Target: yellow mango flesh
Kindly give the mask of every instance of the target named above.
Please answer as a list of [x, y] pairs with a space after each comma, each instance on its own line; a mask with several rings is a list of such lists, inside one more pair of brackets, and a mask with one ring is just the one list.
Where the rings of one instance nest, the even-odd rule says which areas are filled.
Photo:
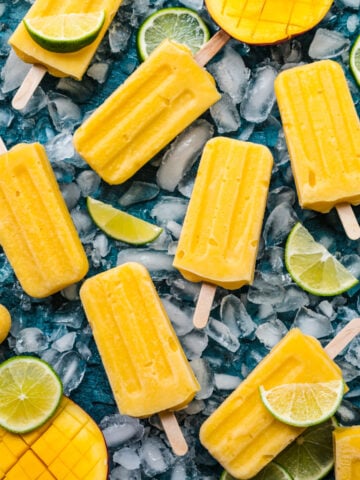
[[55, 416], [40, 428], [30, 433], [21, 435], [14, 434], [0, 428], [0, 477], [5, 480], [106, 480], [108, 471], [108, 463], [107, 450], [104, 438], [96, 423], [76, 404], [64, 396]]
[[271, 44], [286, 40], [310, 29], [320, 22], [331, 7], [333, 0], [293, 0], [206, 0], [207, 9], [215, 22], [232, 37], [249, 44]]
[[2, 343], [6, 338], [9, 333], [11, 326], [11, 317], [9, 312], [6, 307], [0, 304], [0, 343]]
[[360, 426], [353, 426], [349, 427], [339, 427], [335, 429], [333, 433], [335, 452], [335, 468], [336, 480], [354, 480], [360, 478]]

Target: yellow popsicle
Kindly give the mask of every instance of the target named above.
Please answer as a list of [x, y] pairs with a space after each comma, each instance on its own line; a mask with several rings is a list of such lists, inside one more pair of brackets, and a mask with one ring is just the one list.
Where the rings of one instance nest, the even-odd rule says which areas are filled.
[[85, 0], [78, 2], [71, 0], [36, 0], [27, 13], [25, 19], [71, 13], [86, 13], [97, 12], [105, 10], [105, 21], [101, 30], [94, 42], [78, 51], [71, 53], [56, 53], [46, 50], [37, 44], [30, 36], [22, 22], [18, 26], [8, 41], [17, 54], [23, 61], [33, 64], [39, 64], [45, 67], [50, 74], [61, 77], [68, 76], [80, 80], [84, 74], [102, 39], [122, 2], [122, 0]]
[[189, 49], [166, 39], [150, 56], [84, 123], [75, 133], [74, 138], [75, 148], [88, 164], [109, 184], [120, 184], [127, 180], [183, 130], [221, 97], [216, 89], [214, 78], [195, 62]]
[[135, 263], [126, 263], [95, 276], [85, 281], [80, 291], [80, 296], [105, 368], [116, 402], [121, 413], [137, 417], [146, 417], [163, 411], [180, 409], [188, 404], [200, 388], [177, 337], [158, 296], [148, 272], [142, 265]]
[[236, 478], [245, 480], [253, 477], [268, 463], [302, 432], [301, 428], [289, 426], [275, 419], [268, 411], [262, 403], [259, 392], [260, 384], [269, 389], [281, 384], [303, 382], [323, 382], [342, 379], [341, 370], [331, 359], [317, 340], [312, 337], [303, 334], [297, 329], [292, 329], [272, 350], [237, 388], [202, 425], [200, 432], [200, 441], [228, 472]]
[[349, 427], [339, 427], [335, 429], [333, 433], [335, 452], [335, 476], [336, 480], [355, 480], [360, 478], [360, 426], [353, 426]]
[[264, 146], [223, 137], [218, 137], [209, 141], [204, 149], [174, 260], [174, 265], [187, 280], [198, 282], [205, 282], [230, 289], [235, 289], [252, 282], [265, 208], [273, 161], [270, 151]]
[[220, 27], [232, 37], [249, 44], [271, 44], [286, 40], [310, 29], [320, 22], [331, 7], [333, 0], [293, 0], [204, 0], [211, 16]]
[[339, 64], [331, 60], [325, 60], [294, 68], [281, 72], [275, 82], [275, 90], [283, 124], [300, 205], [305, 208], [325, 213], [340, 203], [349, 203], [355, 205], [360, 204], [360, 123], [343, 70]]
[[46, 297], [82, 279], [88, 270], [87, 258], [61, 193], [44, 148], [38, 143], [33, 144], [20, 144], [0, 156], [0, 243], [24, 290], [33, 297]]

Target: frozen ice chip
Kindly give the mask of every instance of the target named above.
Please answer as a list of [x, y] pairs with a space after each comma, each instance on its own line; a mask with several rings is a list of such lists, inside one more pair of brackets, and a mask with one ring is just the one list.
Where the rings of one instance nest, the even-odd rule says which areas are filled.
[[277, 206], [282, 203], [290, 205], [294, 205], [296, 199], [295, 192], [293, 189], [287, 186], [281, 186], [270, 191], [268, 197], [267, 207], [270, 212]]
[[294, 285], [284, 286], [285, 290], [285, 295], [282, 301], [277, 305], [275, 305], [275, 310], [278, 312], [288, 312], [297, 310], [302, 307], [309, 305], [310, 301], [309, 296], [303, 291]]
[[304, 334], [312, 336], [319, 339], [325, 337], [332, 335], [334, 331], [329, 318], [308, 308], [304, 307], [297, 312], [293, 325], [294, 327], [298, 327]]
[[290, 204], [286, 203], [281, 203], [272, 210], [267, 219], [264, 226], [263, 237], [267, 246], [278, 245], [282, 243], [288, 235], [290, 231], [295, 224], [298, 220], [296, 213]]
[[170, 144], [163, 157], [159, 168], [157, 172], [157, 182], [160, 188], [169, 191], [174, 191], [182, 178], [195, 162], [199, 156], [206, 142], [213, 136], [214, 130], [212, 125], [205, 120], [199, 119], [187, 128]]
[[153, 250], [129, 248], [130, 249], [122, 249], [117, 256], [117, 265], [119, 265], [128, 262], [137, 262], [143, 264], [149, 271], [154, 280], [160, 280], [168, 278], [170, 274], [175, 274], [176, 272], [172, 264], [173, 262], [173, 257], [162, 251], [157, 251]]
[[210, 112], [216, 126], [219, 134], [236, 131], [240, 128], [241, 124], [240, 116], [236, 106], [230, 96], [226, 93], [224, 93], [219, 101], [210, 107]]
[[239, 341], [235, 335], [230, 331], [229, 327], [216, 319], [211, 318], [205, 329], [210, 338], [211, 338], [217, 343], [224, 348], [232, 352], [236, 352], [239, 349], [240, 345]]
[[48, 345], [48, 340], [45, 334], [39, 328], [33, 327], [29, 327], [21, 330], [17, 335], [15, 348], [18, 354], [27, 353], [37, 353], [47, 349]]
[[106, 80], [108, 75], [109, 69], [109, 64], [105, 62], [96, 62], [98, 63], [93, 63], [89, 68], [87, 72], [87, 75], [91, 78], [97, 81], [98, 83], [103, 84]]
[[239, 298], [232, 294], [230, 294], [222, 298], [220, 309], [220, 316], [221, 320], [230, 330], [233, 335], [237, 337], [247, 337], [251, 336], [254, 331], [256, 326], [251, 317], [246, 310], [244, 305]]
[[112, 22], [108, 31], [108, 36], [109, 40], [110, 48], [113, 53], [118, 53], [126, 50], [130, 36], [131, 36], [131, 29], [126, 23], [115, 21]]
[[186, 7], [195, 10], [199, 10], [203, 7], [204, 1], [205, 0], [182, 0], [181, 3]]
[[52, 343], [52, 348], [60, 352], [63, 352], [71, 350], [74, 346], [76, 338], [76, 332], [69, 332]]
[[[350, 15], [347, 20], [347, 28], [350, 33], [354, 33], [358, 27], [360, 22], [359, 16], [355, 14], [351, 15]], [[360, 0], [358, 0], [358, 3], [360, 3]]]
[[267, 348], [270, 349], [272, 348], [284, 337], [288, 330], [284, 324], [284, 323], [279, 320], [280, 319], [276, 319], [262, 324], [258, 326], [255, 333], [260, 342]]
[[1, 79], [2, 81], [1, 90], [4, 94], [12, 91], [18, 88], [22, 83], [25, 77], [29, 71], [31, 67], [31, 65], [22, 61], [15, 53], [12, 49], [1, 71]]
[[119, 414], [115, 414], [113, 415], [104, 417], [101, 421], [100, 424], [106, 443], [109, 448], [116, 448], [135, 443], [142, 439], [144, 432], [144, 428], [139, 419]]
[[69, 159], [75, 155], [75, 151], [73, 143], [73, 139], [71, 134], [65, 132], [57, 135], [50, 140], [45, 146], [45, 148], [51, 162], [59, 162], [63, 160]]
[[188, 204], [188, 201], [182, 198], [166, 196], [160, 199], [150, 212], [151, 217], [153, 217], [158, 225], [165, 226], [171, 220], [175, 221], [182, 224], [184, 219]]
[[80, 124], [82, 116], [80, 108], [68, 97], [64, 95], [56, 93], [50, 93], [49, 96], [48, 110], [54, 126], [57, 131], [62, 132], [66, 131], [71, 133], [79, 123]]
[[226, 46], [221, 59], [208, 65], [207, 68], [211, 74], [215, 77], [217, 83], [221, 91], [228, 94], [232, 99], [235, 104], [239, 104], [242, 101], [250, 75], [250, 71], [246, 66], [240, 54], [230, 46]]
[[198, 283], [189, 282], [181, 277], [177, 277], [179, 278], [172, 279], [170, 283], [170, 290], [173, 295], [180, 301], [189, 301], [196, 302], [200, 292], [201, 285]]
[[214, 380], [216, 388], [219, 390], [234, 390], [240, 383], [242, 378], [235, 376], [227, 374], [217, 373], [214, 376]]
[[273, 283], [266, 280], [261, 272], [256, 271], [253, 283], [249, 288], [247, 297], [249, 301], [255, 304], [276, 305], [281, 303], [284, 299], [285, 295], [285, 291], [283, 287], [279, 285]]
[[309, 56], [314, 59], [320, 60], [321, 59], [327, 59], [336, 57], [340, 55], [344, 52], [349, 49], [350, 45], [350, 40], [346, 38], [340, 33], [336, 31], [322, 28], [318, 28], [312, 41], [309, 48]]
[[134, 181], [129, 188], [119, 199], [119, 203], [122, 207], [126, 207], [134, 204], [143, 202], [154, 199], [158, 195], [160, 191], [159, 187], [155, 184], [139, 181]]
[[121, 466], [112, 469], [110, 475], [110, 480], [141, 480], [141, 471], [139, 470], [130, 470], [130, 471], [125, 468]]
[[174, 298], [169, 295], [161, 296], [161, 300], [164, 307], [178, 336], [184, 335], [190, 332], [193, 328], [193, 323], [192, 319], [193, 317], [194, 309], [187, 306], [179, 302]]
[[276, 69], [269, 65], [265, 65], [256, 69], [249, 83], [244, 97], [241, 103], [240, 110], [241, 116], [249, 122], [258, 123], [264, 122], [269, 115], [275, 103], [274, 82], [277, 75]]
[[189, 360], [193, 360], [201, 357], [202, 354], [208, 344], [208, 336], [204, 330], [194, 330], [189, 333], [179, 338], [183, 348], [186, 356]]
[[140, 466], [140, 458], [138, 454], [134, 448], [125, 447], [119, 450], [114, 453], [113, 458], [114, 462], [121, 465], [128, 470], [137, 470]]
[[162, 442], [160, 438], [154, 437], [149, 437], [145, 439], [141, 447], [140, 452], [141, 461], [142, 465], [145, 475], [151, 478], [168, 470], [174, 461], [174, 458], [168, 447]]
[[86, 77], [84, 77], [81, 82], [70, 77], [64, 77], [60, 78], [56, 86], [56, 89], [68, 96], [76, 103], [83, 103], [89, 100], [93, 96], [95, 87], [94, 81]]
[[102, 233], [99, 233], [101, 234], [96, 235], [92, 243], [91, 258], [94, 266], [97, 267], [101, 265], [101, 263], [102, 259], [106, 257], [110, 251], [110, 249], [109, 240], [107, 236]]
[[95, 172], [91, 170], [84, 170], [77, 176], [76, 181], [81, 191], [82, 196], [86, 197], [91, 196], [97, 191], [100, 185], [101, 181], [99, 175]]
[[356, 367], [359, 369], [360, 361], [360, 341], [359, 337], [355, 337], [351, 342], [348, 348], [344, 357], [347, 362]]
[[79, 235], [82, 240], [86, 240], [89, 232], [93, 231], [95, 237], [95, 228], [93, 223], [91, 219], [88, 214], [78, 209], [73, 209], [71, 212], [71, 216]]
[[345, 7], [351, 8], [354, 9], [359, 9], [360, 7], [360, 0], [341, 0], [341, 1]]
[[64, 394], [68, 395], [75, 389], [80, 385], [85, 374], [86, 367], [86, 363], [82, 357], [78, 353], [74, 351], [69, 351], [61, 354], [61, 355], [53, 365], [55, 370], [61, 378], [63, 385]]
[[191, 361], [190, 363], [196, 377], [201, 387], [200, 391], [196, 394], [195, 398], [199, 400], [207, 399], [212, 395], [214, 388], [214, 374], [207, 360], [202, 358], [198, 358]]
[[14, 118], [14, 114], [10, 108], [6, 107], [2, 107], [1, 109], [0, 107], [0, 129], [2, 129], [6, 128], [10, 126]]
[[66, 184], [62, 184], [60, 187], [62, 195], [69, 210], [73, 209], [76, 205], [77, 204], [80, 197], [80, 190], [77, 184], [73, 183]]

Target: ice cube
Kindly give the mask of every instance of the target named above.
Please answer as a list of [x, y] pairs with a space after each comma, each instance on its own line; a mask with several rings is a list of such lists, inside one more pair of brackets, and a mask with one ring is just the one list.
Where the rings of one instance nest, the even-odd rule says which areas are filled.
[[160, 474], [168, 470], [174, 461], [174, 457], [170, 451], [162, 441], [160, 438], [154, 437], [147, 437], [142, 444], [140, 451], [140, 456], [143, 469], [145, 475], [152, 478], [156, 475]]
[[210, 338], [211, 338], [217, 343], [227, 350], [232, 351], [230, 352], [235, 352], [239, 349], [240, 345], [238, 338], [231, 332], [228, 326], [221, 322], [211, 317], [205, 329]]
[[18, 354], [27, 353], [37, 353], [47, 349], [48, 345], [48, 340], [46, 336], [43, 331], [36, 327], [29, 327], [21, 330], [17, 335], [15, 348]]
[[175, 298], [169, 295], [161, 297], [162, 302], [168, 315], [175, 330], [178, 336], [184, 335], [190, 332], [194, 328], [192, 319], [193, 317], [194, 309], [187, 306], [182, 303], [178, 302]]
[[144, 432], [144, 428], [139, 419], [119, 414], [114, 414], [103, 418], [100, 423], [100, 427], [102, 430], [106, 443], [109, 448], [115, 448], [136, 443], [143, 438]]
[[160, 191], [159, 187], [155, 184], [139, 181], [134, 181], [126, 192], [119, 198], [119, 203], [122, 207], [126, 207], [134, 204], [144, 202], [156, 198]]
[[338, 31], [325, 29], [323, 28], [318, 28], [315, 33], [314, 37], [309, 47], [309, 51], [308, 53], [311, 58], [319, 60], [322, 59], [327, 59], [337, 57], [349, 49], [350, 45], [350, 40], [346, 38], [340, 33]]
[[209, 363], [206, 359], [200, 358], [196, 358], [191, 361], [191, 366], [200, 385], [201, 389], [197, 394], [195, 398], [199, 400], [208, 398], [212, 395], [214, 388], [214, 374], [211, 368]]
[[237, 131], [241, 125], [241, 121], [239, 113], [237, 108], [230, 96], [226, 93], [224, 93], [219, 101], [210, 107], [210, 112], [219, 134]]

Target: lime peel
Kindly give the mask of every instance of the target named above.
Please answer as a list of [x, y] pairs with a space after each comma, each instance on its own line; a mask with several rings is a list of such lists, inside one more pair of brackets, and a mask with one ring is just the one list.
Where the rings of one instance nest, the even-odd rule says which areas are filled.
[[109, 204], [102, 202], [91, 197], [87, 197], [87, 205], [89, 213], [95, 224], [108, 235], [117, 240], [123, 241], [130, 244], [137, 245], [142, 245], [150, 242], [154, 240], [160, 235], [163, 230], [162, 228], [127, 213], [114, 207]]
[[[285, 468], [275, 462], [272, 462], [267, 465], [255, 476], [250, 480], [293, 480], [293, 479], [286, 470]], [[221, 474], [220, 480], [236, 480], [234, 476], [233, 478], [227, 471], [223, 471], [222, 476]]]
[[79, 50], [94, 42], [101, 30], [105, 21], [105, 11], [98, 12], [61, 14], [54, 16], [24, 18], [23, 23], [31, 38], [39, 45], [45, 49], [57, 53], [71, 53]]
[[147, 17], [138, 30], [137, 39], [137, 48], [141, 60], [145, 60], [150, 54], [163, 40], [168, 39], [187, 46], [194, 55], [210, 37], [209, 29], [198, 13], [188, 8], [182, 7], [171, 7], [162, 9]]
[[14, 433], [27, 433], [41, 426], [54, 415], [61, 400], [63, 392], [62, 382], [57, 374], [51, 366], [42, 360], [36, 357], [26, 356], [17, 356], [11, 358], [0, 365], [0, 426], [5, 429]]
[[350, 54], [350, 67], [351, 71], [359, 86], [360, 86], [360, 34], [355, 41], [351, 49]]
[[282, 422], [292, 426], [301, 427], [306, 427], [318, 424], [323, 422], [334, 415], [340, 404], [344, 393], [345, 385], [342, 379], [325, 382], [311, 383], [294, 383], [279, 385], [267, 390], [262, 386], [259, 387], [260, 396], [264, 405], [273, 416]]

